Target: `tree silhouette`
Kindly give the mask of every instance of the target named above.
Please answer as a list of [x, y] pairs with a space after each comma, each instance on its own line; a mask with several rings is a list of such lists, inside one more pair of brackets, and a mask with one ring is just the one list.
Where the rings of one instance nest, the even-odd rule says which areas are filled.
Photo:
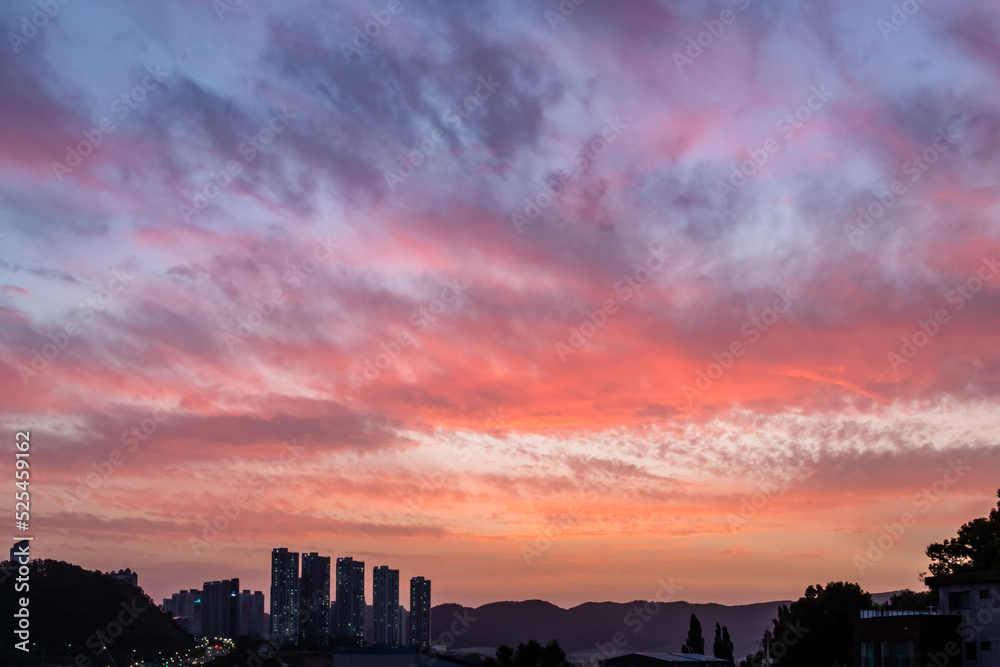
[[704, 654], [705, 646], [705, 641], [702, 632], [702, 627], [695, 614], [691, 614], [689, 629], [686, 641], [682, 647], [682, 653]]
[[516, 650], [504, 645], [500, 646], [496, 653], [496, 658], [487, 657], [483, 663], [485, 667], [574, 667], [566, 658], [566, 655], [557, 640], [551, 640], [544, 647], [536, 640], [532, 639], [525, 643], [519, 644]]
[[734, 646], [727, 627], [721, 626], [717, 621], [715, 629], [715, 636], [713, 644], [713, 653], [714, 657], [728, 660], [730, 665], [734, 665]]
[[[956, 537], [929, 545], [926, 550], [926, 554], [931, 560], [929, 567], [932, 574], [936, 576], [957, 573], [1000, 569], [1000, 500], [996, 508], [992, 509], [988, 517], [975, 519], [961, 526]], [[996, 495], [1000, 499], [1000, 488]]]
[[778, 618], [773, 621], [774, 629], [765, 633], [760, 650], [744, 659], [741, 665], [764, 665], [765, 645], [776, 667], [836, 667], [854, 664], [853, 627], [861, 609], [873, 608], [872, 596], [855, 583], [831, 582], [825, 588], [821, 585], [809, 586], [802, 598], [788, 606], [778, 607]]
[[938, 594], [937, 590], [922, 592], [915, 592], [909, 589], [907, 589], [892, 595], [889, 601], [884, 605], [886, 609], [895, 610], [920, 611], [925, 610], [930, 606], [936, 606], [938, 603]]

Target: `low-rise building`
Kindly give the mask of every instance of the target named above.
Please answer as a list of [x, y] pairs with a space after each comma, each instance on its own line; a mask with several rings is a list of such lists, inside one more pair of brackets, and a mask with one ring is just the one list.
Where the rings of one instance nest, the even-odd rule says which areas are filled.
[[930, 662], [938, 667], [963, 667], [959, 655], [960, 649], [958, 629], [962, 619], [957, 615], [940, 613], [936, 610], [916, 611], [875, 610], [862, 610], [855, 634], [856, 654], [858, 667], [922, 667]]
[[939, 601], [938, 608], [941, 613], [956, 614], [962, 618], [959, 631], [963, 667], [1000, 667], [1000, 571], [992, 570], [927, 577], [924, 581], [929, 587], [938, 591]]
[[699, 654], [684, 653], [632, 653], [605, 659], [600, 662], [601, 667], [717, 667], [730, 664], [727, 660]]
[[927, 577], [924, 583], [938, 594], [938, 606], [921, 611], [863, 610], [856, 629], [856, 662], [861, 667], [922, 667], [929, 664], [939, 667], [1000, 667], [1000, 571], [993, 570]]
[[127, 568], [123, 570], [121, 569], [111, 574], [117, 579], [134, 587], [138, 587], [138, 576], [136, 572], [132, 572], [130, 568]]

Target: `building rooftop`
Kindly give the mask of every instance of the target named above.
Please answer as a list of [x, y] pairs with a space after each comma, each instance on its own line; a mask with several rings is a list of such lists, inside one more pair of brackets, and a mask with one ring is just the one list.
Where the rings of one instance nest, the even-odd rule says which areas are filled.
[[931, 588], [935, 588], [944, 585], [986, 583], [1000, 583], [1000, 570], [987, 570], [989, 571], [968, 572], [930, 577], [925, 578], [924, 583]]
[[931, 608], [924, 610], [896, 610], [880, 609], [860, 610], [860, 618], [875, 618], [901, 616], [909, 616], [928, 615], [932, 616], [947, 615], [954, 615], [954, 612], [942, 612], [935, 608]]
[[605, 662], [614, 662], [619, 661], [630, 656], [640, 656], [656, 660], [667, 662], [681, 663], [685, 662], [698, 663], [709, 663], [728, 664], [727, 660], [701, 654], [683, 653], [661, 653], [639, 652], [635, 652], [607, 659]]

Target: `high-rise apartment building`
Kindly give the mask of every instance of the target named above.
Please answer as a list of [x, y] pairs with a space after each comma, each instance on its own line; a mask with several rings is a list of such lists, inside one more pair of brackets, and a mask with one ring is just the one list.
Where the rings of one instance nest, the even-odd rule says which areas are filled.
[[239, 578], [204, 583], [202, 595], [202, 636], [210, 638], [235, 638], [239, 636], [239, 625], [240, 617], [238, 596], [239, 592]]
[[303, 648], [316, 650], [328, 648], [331, 631], [330, 618], [331, 558], [321, 556], [317, 553], [303, 553], [300, 586], [300, 643]]
[[336, 619], [335, 638], [337, 643], [346, 646], [364, 646], [364, 626], [366, 606], [365, 602], [364, 583], [365, 565], [363, 561], [355, 561], [349, 557], [337, 558], [336, 567]]
[[272, 550], [271, 569], [270, 613], [271, 621], [271, 641], [276, 644], [295, 645], [299, 638], [299, 598], [298, 553], [290, 551], [286, 548], [275, 548]]
[[399, 648], [401, 639], [400, 634], [399, 595], [399, 570], [391, 569], [386, 566], [378, 566], [373, 569], [373, 605], [374, 627], [374, 643], [376, 647], [385, 648]]
[[164, 599], [163, 604], [164, 611], [170, 613], [181, 627], [193, 636], [198, 637], [202, 636], [202, 590], [191, 589], [172, 594], [171, 598]]
[[409, 643], [410, 647], [420, 650], [429, 650], [431, 634], [431, 581], [420, 576], [411, 578], [410, 585], [410, 616]]
[[262, 591], [243, 590], [238, 596], [239, 604], [239, 636], [244, 636], [252, 638], [261, 638], [266, 634], [264, 598]]

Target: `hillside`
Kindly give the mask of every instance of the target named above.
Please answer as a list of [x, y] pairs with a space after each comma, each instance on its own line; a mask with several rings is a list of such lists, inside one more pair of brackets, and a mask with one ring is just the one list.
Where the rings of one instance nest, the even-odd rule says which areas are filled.
[[141, 588], [135, 588], [108, 575], [88, 570], [65, 562], [52, 560], [35, 560], [30, 563], [29, 592], [14, 593], [14, 578], [6, 578], [0, 585], [0, 614], [9, 628], [0, 636], [0, 664], [4, 663], [4, 656], [23, 659], [24, 655], [13, 648], [12, 622], [16, 598], [27, 595], [29, 600], [31, 641], [38, 647], [46, 647], [49, 655], [66, 653], [70, 644], [73, 648], [70, 654], [92, 659], [100, 651], [103, 637], [116, 659], [126, 659], [130, 651], [135, 650], [137, 657], [164, 652], [186, 651], [194, 645], [193, 639], [157, 607]]
[[[470, 609], [457, 604], [441, 604], [432, 609], [432, 636], [435, 642], [454, 625], [462, 634], [456, 632], [455, 649], [494, 648], [502, 644], [514, 646], [529, 639], [536, 639], [543, 643], [556, 638], [569, 655], [587, 660], [599, 650], [597, 645], [611, 643], [618, 631], [619, 653], [635, 651], [679, 651], [687, 632], [690, 614], [695, 613], [703, 627], [707, 645], [711, 646], [716, 621], [728, 627], [738, 656], [742, 657], [756, 648], [756, 643], [776, 615], [777, 607], [790, 601], [778, 601], [736, 606], [679, 602], [660, 603], [654, 614], [643, 612], [644, 600], [626, 603], [590, 602], [566, 609], [537, 599], [519, 602], [497, 602]], [[471, 621], [468, 628], [456, 620], [456, 614]]]

